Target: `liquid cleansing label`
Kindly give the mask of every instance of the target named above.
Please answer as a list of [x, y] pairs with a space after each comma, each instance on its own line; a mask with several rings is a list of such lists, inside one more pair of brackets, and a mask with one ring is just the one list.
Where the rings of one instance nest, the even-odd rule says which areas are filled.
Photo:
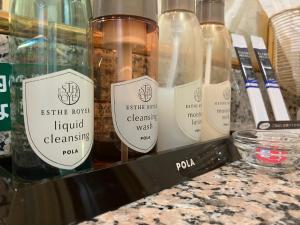
[[193, 140], [198, 141], [200, 140], [201, 126], [201, 102], [202, 98], [201, 81], [196, 81], [183, 85], [175, 87], [175, 107], [176, 119], [179, 126], [182, 131], [185, 135]]
[[77, 167], [86, 160], [91, 150], [93, 142], [93, 119], [94, 115], [93, 102], [94, 90], [93, 81], [87, 77], [75, 71], [69, 69], [58, 72], [29, 79], [23, 80], [23, 95], [24, 119], [27, 137], [32, 149], [41, 159], [50, 165], [62, 169], [73, 169]]
[[138, 152], [146, 153], [152, 150], [156, 143], [158, 130], [157, 105], [157, 91], [158, 85], [156, 81], [147, 76], [144, 76], [139, 78], [123, 82], [112, 84], [111, 93], [112, 99], [111, 99], [113, 122], [116, 132], [120, 139], [124, 143], [130, 148]]

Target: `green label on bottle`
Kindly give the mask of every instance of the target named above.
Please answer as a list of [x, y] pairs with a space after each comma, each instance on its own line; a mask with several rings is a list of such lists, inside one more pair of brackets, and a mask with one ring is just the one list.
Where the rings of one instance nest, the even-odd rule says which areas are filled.
[[0, 131], [9, 131], [11, 128], [10, 107], [10, 79], [11, 69], [11, 65], [7, 63], [0, 63]]

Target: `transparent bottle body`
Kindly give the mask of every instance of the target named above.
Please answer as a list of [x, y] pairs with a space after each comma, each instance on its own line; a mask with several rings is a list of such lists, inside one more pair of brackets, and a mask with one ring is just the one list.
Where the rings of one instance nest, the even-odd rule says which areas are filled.
[[[205, 45], [205, 66], [205, 70], [208, 69], [206, 65], [210, 64], [211, 70], [205, 71], [204, 77], [204, 81], [211, 84], [215, 84], [230, 80], [231, 68], [231, 39], [229, 34], [225, 26], [220, 24], [205, 24], [201, 26], [203, 33]], [[211, 58], [210, 56], [211, 53]]]
[[[30, 180], [42, 179], [63, 174], [68, 172], [51, 166], [42, 160], [35, 154], [30, 145], [27, 138], [25, 129], [23, 108], [22, 83], [24, 79], [32, 78], [67, 69], [71, 69], [88, 76], [89, 72], [88, 65], [88, 57], [87, 34], [86, 29], [91, 12], [90, 0], [75, 1], [69, 0], [32, 0], [28, 1], [14, 0], [11, 3], [10, 39], [9, 37], [10, 53], [10, 57], [12, 65], [11, 87], [12, 127], [13, 170], [18, 177]], [[42, 94], [46, 95], [47, 89], [44, 93], [36, 93], [37, 95]]]
[[117, 83], [141, 77], [145, 75], [157, 80], [157, 59], [158, 37], [158, 28], [156, 23], [150, 20], [138, 17], [126, 16], [113, 16], [111, 17], [104, 17], [93, 20], [90, 25], [92, 42], [90, 58], [91, 57], [95, 87], [95, 136], [93, 153], [93, 157], [97, 165], [101, 166], [122, 160], [126, 161], [128, 157], [133, 158], [140, 156], [141, 154], [129, 148], [121, 141], [116, 132], [113, 122], [111, 100], [111, 85]]
[[[159, 74], [158, 78], [159, 84], [158, 98], [159, 106], [159, 124], [158, 151], [162, 151], [192, 144], [198, 141], [186, 134], [185, 129], [181, 129], [180, 120], [184, 123], [192, 123], [193, 120], [183, 119], [189, 115], [180, 114], [178, 107], [186, 107], [192, 104], [198, 104], [199, 114], [201, 109], [199, 104], [193, 100], [187, 92], [191, 92], [197, 86], [200, 90], [202, 85], [203, 65], [203, 37], [196, 15], [190, 12], [177, 10], [179, 11], [170, 11], [165, 13], [160, 16], [159, 21], [160, 34], [159, 41]], [[200, 123], [198, 128], [187, 126], [186, 129], [200, 129]], [[178, 97], [175, 96], [179, 87], [181, 91]]]
[[231, 90], [230, 80], [231, 68], [231, 41], [230, 36], [225, 26], [221, 24], [211, 24], [210, 23], [201, 25], [203, 33], [205, 46], [204, 72], [203, 87], [203, 93], [202, 97], [203, 101], [202, 122], [202, 141], [206, 141], [228, 136], [230, 131], [230, 112]]
[[173, 11], [164, 13], [160, 16], [159, 21], [160, 34], [159, 41], [159, 73], [158, 80], [161, 87], [172, 87], [202, 79], [203, 49], [203, 38], [201, 30], [198, 25], [198, 21], [196, 16], [194, 13], [183, 11]]

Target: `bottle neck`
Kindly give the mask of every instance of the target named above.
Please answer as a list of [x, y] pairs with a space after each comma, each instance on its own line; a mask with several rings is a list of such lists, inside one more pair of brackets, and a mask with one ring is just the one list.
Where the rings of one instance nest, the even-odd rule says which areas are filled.
[[134, 16], [138, 17], [147, 18], [154, 21], [157, 21], [157, 1], [155, 0], [100, 0], [94, 0], [93, 15], [94, 19], [95, 18], [114, 15], [123, 15]]
[[205, 24], [209, 23], [216, 24], [220, 24], [224, 25], [224, 2], [222, 1], [216, 1], [212, 0], [208, 1], [202, 0], [203, 1], [199, 1], [196, 8], [196, 13], [200, 24]]
[[170, 11], [187, 11], [195, 13], [195, 1], [193, 0], [162, 0], [162, 13], [164, 13]]

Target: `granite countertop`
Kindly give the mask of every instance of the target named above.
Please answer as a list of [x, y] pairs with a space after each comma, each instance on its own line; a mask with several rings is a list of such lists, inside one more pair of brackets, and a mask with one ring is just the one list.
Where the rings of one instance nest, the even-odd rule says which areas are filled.
[[160, 225], [169, 224], [173, 225], [198, 224], [218, 224], [259, 225], [268, 224], [281, 225], [285, 224], [292, 225], [300, 225], [300, 170], [287, 174], [280, 174], [275, 177], [264, 173], [262, 173], [243, 162], [236, 162], [211, 172], [184, 183], [128, 205], [124, 206], [117, 210], [99, 216], [89, 221], [83, 222], [82, 225], [101, 224], [141, 225], [154, 224]]

